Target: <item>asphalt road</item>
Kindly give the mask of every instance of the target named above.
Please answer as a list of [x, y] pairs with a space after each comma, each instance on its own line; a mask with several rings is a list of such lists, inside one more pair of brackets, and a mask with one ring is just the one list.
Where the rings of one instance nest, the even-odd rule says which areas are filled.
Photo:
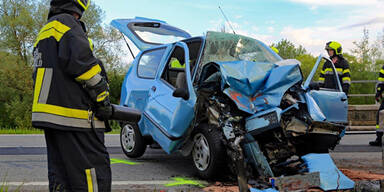
[[[198, 180], [194, 171], [190, 158], [175, 154], [168, 155], [159, 149], [148, 149], [143, 157], [135, 160], [129, 159], [123, 154], [120, 148], [119, 135], [106, 135], [106, 144], [110, 153], [111, 158], [118, 162], [112, 165], [113, 181], [113, 190], [126, 189], [122, 191], [158, 190], [163, 189], [170, 191], [199, 191], [199, 188], [195, 187], [180, 185], [176, 185], [176, 187], [166, 187], [165, 184], [170, 184], [175, 182], [175, 177], [181, 177], [193, 180]], [[30, 190], [39, 191], [44, 191], [47, 187], [47, 171], [44, 136], [40, 135], [0, 135], [0, 181], [7, 180], [7, 185], [14, 189], [21, 185], [24, 191]], [[334, 160], [339, 167], [367, 167], [367, 169], [380, 169], [381, 164], [381, 148], [377, 147], [371, 147], [366, 144], [376, 136], [374, 135], [347, 135], [342, 140], [340, 144], [331, 154]], [[198, 181], [202, 184], [206, 184], [206, 181]], [[122, 162], [118, 160], [124, 160], [128, 162]]]

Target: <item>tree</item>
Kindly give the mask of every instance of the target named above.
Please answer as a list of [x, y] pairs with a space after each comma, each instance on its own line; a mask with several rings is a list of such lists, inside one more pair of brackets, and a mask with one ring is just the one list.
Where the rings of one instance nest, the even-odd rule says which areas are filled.
[[[317, 58], [316, 58], [309, 54], [304, 54], [297, 56], [295, 59], [299, 60], [301, 63], [301, 68], [304, 78], [308, 77], [309, 74], [312, 70], [316, 62]], [[318, 79], [318, 77], [313, 77], [316, 79]]]
[[303, 55], [307, 53], [306, 49], [302, 46], [300, 45], [297, 47], [291, 42], [290, 41], [286, 39], [282, 39], [276, 44], [272, 44], [271, 46], [275, 47], [279, 50], [279, 54], [282, 58], [287, 59], [292, 59], [298, 57], [299, 55]]
[[125, 53], [121, 53], [121, 47], [123, 38], [120, 32], [110, 26], [104, 26], [102, 22], [103, 22], [105, 15], [104, 11], [98, 6], [91, 1], [91, 5], [90, 6], [81, 19], [86, 23], [88, 30], [88, 37], [93, 41], [95, 49], [94, 52], [96, 57], [101, 59], [104, 63], [108, 71], [111, 70], [117, 71], [121, 71], [122, 67], [123, 67], [120, 62], [120, 56]]
[[358, 58], [359, 62], [363, 63], [365, 66], [364, 70], [371, 71], [376, 71], [382, 66], [376, 66], [376, 65], [375, 61], [380, 58], [381, 54], [377, 43], [372, 45], [370, 44], [369, 39], [369, 30], [365, 28], [363, 31], [363, 35], [362, 39], [358, 42], [353, 42], [356, 48], [352, 49], [352, 53]]
[[31, 53], [30, 49], [32, 45], [36, 35], [39, 29], [37, 28], [39, 20], [34, 18], [37, 12], [41, 10], [42, 7], [38, 6], [33, 0], [1, 0], [0, 3], [0, 46], [6, 51], [17, 55], [22, 62], [26, 65], [28, 64]]

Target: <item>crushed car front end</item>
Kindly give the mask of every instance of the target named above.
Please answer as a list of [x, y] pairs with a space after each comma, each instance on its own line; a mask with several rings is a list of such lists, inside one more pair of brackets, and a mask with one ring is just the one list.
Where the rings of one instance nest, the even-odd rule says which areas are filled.
[[300, 63], [295, 60], [283, 60], [261, 42], [244, 36], [212, 32], [208, 32], [198, 74], [196, 117], [195, 125], [208, 124], [211, 129], [215, 129], [221, 132], [221, 140], [226, 152], [231, 170], [238, 175], [239, 183], [243, 182], [250, 177], [265, 180], [273, 176], [298, 174], [302, 170], [300, 157], [305, 154], [327, 152], [335, 146], [343, 134], [345, 127], [342, 123], [334, 123], [326, 120], [318, 121], [312, 117], [322, 113], [311, 93], [311, 89], [306, 89], [303, 85], [304, 80], [300, 68]]

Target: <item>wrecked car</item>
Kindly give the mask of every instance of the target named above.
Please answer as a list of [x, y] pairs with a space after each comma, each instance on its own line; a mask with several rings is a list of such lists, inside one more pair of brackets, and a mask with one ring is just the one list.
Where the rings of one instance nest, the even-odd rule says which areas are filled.
[[[261, 41], [241, 35], [209, 31], [203, 36], [193, 37], [185, 31], [169, 25], [163, 21], [137, 17], [133, 19], [118, 19], [112, 21], [112, 25], [118, 29], [137, 46], [140, 52], [136, 57], [127, 73], [122, 87], [120, 105], [131, 107], [142, 111], [142, 119], [137, 123], [121, 122], [121, 145], [124, 152], [129, 158], [137, 158], [143, 155], [148, 145], [157, 142], [167, 154], [179, 152], [186, 156], [190, 155], [195, 169], [202, 178], [212, 178], [225, 170], [229, 170], [238, 175], [239, 182], [246, 182], [246, 178], [267, 179], [275, 176], [297, 174], [302, 167], [297, 166], [301, 156], [310, 153], [327, 153], [329, 149], [333, 149], [344, 134], [347, 123], [348, 100], [342, 89], [337, 76], [335, 75], [336, 89], [320, 88], [316, 82], [316, 75], [320, 70], [321, 60], [330, 60], [324, 56], [319, 57], [307, 79], [304, 79], [300, 66], [300, 62], [296, 60], [284, 60]], [[179, 65], [175, 67], [172, 63], [177, 60]], [[337, 74], [334, 65], [333, 72]]]

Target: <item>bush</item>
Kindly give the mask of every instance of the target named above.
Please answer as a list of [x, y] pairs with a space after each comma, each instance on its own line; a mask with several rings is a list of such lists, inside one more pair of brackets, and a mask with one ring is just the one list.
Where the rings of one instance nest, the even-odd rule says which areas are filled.
[[2, 60], [1, 59], [2, 64], [0, 66], [0, 99], [1, 102], [0, 107], [0, 127], [16, 127], [31, 128], [31, 114], [33, 85], [32, 74], [32, 68], [20, 61], [12, 55], [3, 53], [0, 53]]

